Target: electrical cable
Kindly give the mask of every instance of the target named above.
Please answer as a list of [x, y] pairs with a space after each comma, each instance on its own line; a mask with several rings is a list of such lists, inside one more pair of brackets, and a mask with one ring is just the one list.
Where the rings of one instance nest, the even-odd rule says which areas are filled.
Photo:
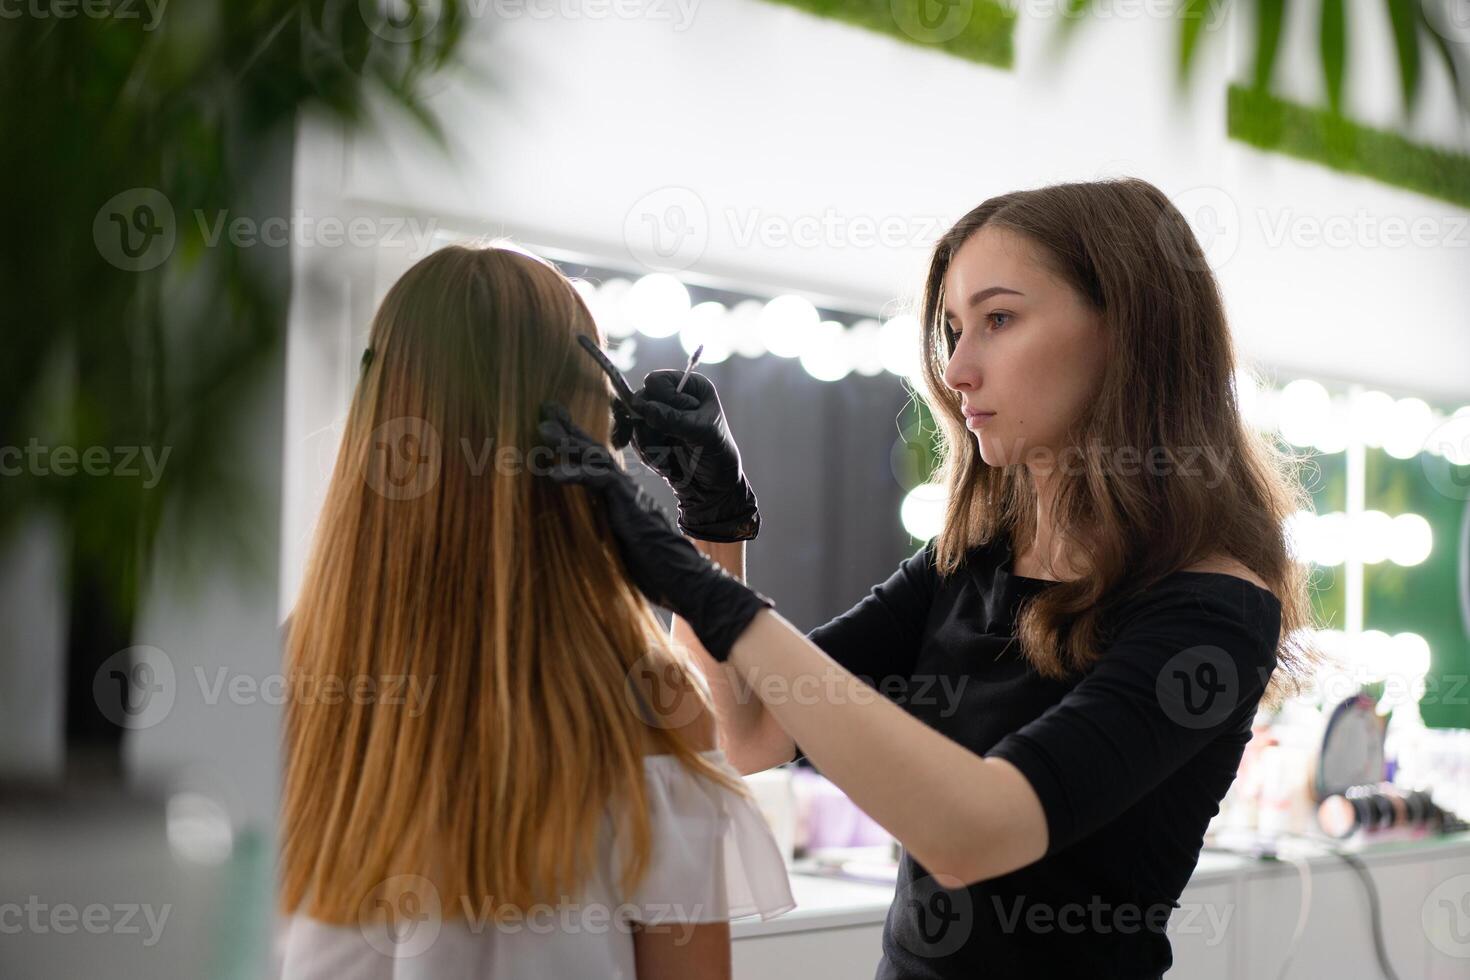
[[[1312, 879], [1310, 867], [1305, 858], [1295, 854], [1283, 854], [1269, 841], [1261, 841], [1250, 847], [1232, 847], [1220, 845], [1206, 845], [1203, 850], [1234, 854], [1260, 861], [1288, 861], [1298, 870], [1302, 894], [1299, 907], [1298, 921], [1281, 966], [1276, 974], [1277, 980], [1284, 980], [1288, 969], [1299, 948], [1309, 915], [1312, 899]], [[1371, 933], [1378, 965], [1385, 980], [1399, 980], [1389, 961], [1384, 937], [1381, 905], [1377, 889], [1369, 869], [1357, 856], [1343, 850], [1325, 845], [1321, 839], [1306, 834], [1282, 833], [1278, 838], [1300, 840], [1323, 848], [1325, 852], [1338, 858], [1352, 868], [1363, 885], [1369, 901]]]

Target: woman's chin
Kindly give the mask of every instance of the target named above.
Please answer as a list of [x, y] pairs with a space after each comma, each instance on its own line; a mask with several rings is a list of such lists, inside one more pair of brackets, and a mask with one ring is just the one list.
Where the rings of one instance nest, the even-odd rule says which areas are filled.
[[1002, 438], [1000, 434], [992, 432], [976, 432], [975, 436], [980, 457], [987, 466], [998, 468], [1013, 465], [1025, 459], [1025, 444], [1014, 444]]

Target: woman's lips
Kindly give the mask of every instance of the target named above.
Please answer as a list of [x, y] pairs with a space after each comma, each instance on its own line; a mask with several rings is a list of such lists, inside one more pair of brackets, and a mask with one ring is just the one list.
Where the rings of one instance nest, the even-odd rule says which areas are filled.
[[986, 412], [966, 416], [965, 424], [967, 428], [974, 429], [984, 425], [996, 414], [992, 412]]

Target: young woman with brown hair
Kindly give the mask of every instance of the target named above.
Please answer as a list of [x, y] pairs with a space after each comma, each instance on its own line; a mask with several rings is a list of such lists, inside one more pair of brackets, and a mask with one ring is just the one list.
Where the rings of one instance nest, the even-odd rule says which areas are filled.
[[[552, 478], [599, 494], [631, 576], [650, 598], [676, 612], [674, 635], [695, 649], [712, 686], [728, 758], [747, 774], [805, 756], [904, 845], [898, 887], [885, 927], [878, 978], [1041, 977], [1158, 978], [1173, 962], [1165, 925], [1193, 871], [1207, 826], [1233, 780], [1258, 707], [1279, 705], [1315, 668], [1306, 568], [1290, 555], [1284, 521], [1308, 503], [1286, 456], [1243, 422], [1232, 384], [1237, 363], [1218, 287], [1185, 220], [1158, 188], [1136, 179], [1058, 185], [991, 198], [965, 216], [936, 244], [921, 305], [924, 394], [942, 429], [948, 507], [943, 530], [845, 614], [803, 636], [733, 575], [743, 568], [743, 542], [692, 545], [646, 508], [600, 442], [551, 405], [542, 430], [561, 458]], [[653, 372], [633, 401], [634, 446], [673, 445], [739, 458], [711, 383], [698, 374], [676, 395], [667, 372]], [[719, 492], [714, 471], [696, 484], [703, 498]]]
[[729, 976], [729, 918], [757, 913], [767, 918], [793, 907], [784, 861], [755, 803], [716, 743], [708, 692], [685, 651], [671, 643], [611, 549], [605, 519], [585, 496], [536, 477], [551, 457], [535, 450], [538, 404], [556, 398], [599, 440], [610, 433], [607, 383], [576, 338], [603, 339], [573, 286], [554, 266], [514, 249], [450, 247], [426, 256], [391, 287], [376, 316], [302, 588], [289, 625], [281, 863], [282, 975], [290, 979]]

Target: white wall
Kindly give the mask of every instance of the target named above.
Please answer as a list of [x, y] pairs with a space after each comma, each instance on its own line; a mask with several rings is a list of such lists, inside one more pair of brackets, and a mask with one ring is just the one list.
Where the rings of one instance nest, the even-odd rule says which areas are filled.
[[66, 544], [54, 521], [37, 517], [0, 553], [0, 623], [5, 624], [5, 639], [0, 645], [0, 664], [4, 669], [4, 683], [0, 685], [0, 773], [7, 777], [45, 779], [61, 775], [65, 760], [64, 715], [66, 608], [61, 583], [66, 564]]
[[[636, 264], [651, 260], [649, 222], [688, 218], [684, 249], [667, 262], [691, 272], [843, 299], [847, 307], [877, 309], [914, 291], [930, 238], [990, 194], [1057, 181], [1129, 174], [1158, 183], [1194, 221], [1222, 215], [1222, 235], [1208, 243], [1243, 350], [1267, 367], [1325, 378], [1355, 379], [1457, 405], [1470, 395], [1469, 213], [1447, 203], [1245, 146], [1225, 138], [1225, 86], [1249, 51], [1239, 21], [1208, 39], [1191, 97], [1178, 99], [1173, 88], [1176, 25], [1171, 18], [1114, 18], [1085, 24], [1069, 57], [1055, 62], [1044, 51], [1052, 21], [1025, 16], [1018, 31], [1017, 71], [1002, 71], [759, 0], [706, 0], [686, 23], [671, 2], [643, 17], [474, 20], [466, 49], [476, 76], [439, 79], [427, 104], [445, 120], [452, 150], [447, 160], [401, 119], [387, 115], [383, 133], [343, 142], [332, 128], [304, 124], [297, 167], [298, 204], [323, 215], [406, 215]], [[321, 250], [298, 259], [298, 271], [328, 282], [293, 318], [282, 608], [290, 607], [321, 487], [321, 443], [342, 410], [372, 309], [371, 262], [340, 250]], [[1372, 12], [1353, 4], [1354, 115], [1376, 125], [1396, 120], [1397, 82], [1389, 33]], [[1341, 224], [1428, 221], [1431, 244], [1384, 246], [1357, 234], [1342, 247], [1301, 239], [1330, 219]], [[1279, 89], [1304, 102], [1321, 103], [1311, 19], [1288, 26], [1287, 44], [1310, 56], [1282, 55]], [[1426, 59], [1426, 101], [1411, 133], [1466, 147], [1437, 64]], [[811, 246], [742, 236], [752, 218], [791, 226], [803, 219], [835, 229]], [[861, 221], [897, 223], [898, 243], [887, 248], [856, 237]]]

